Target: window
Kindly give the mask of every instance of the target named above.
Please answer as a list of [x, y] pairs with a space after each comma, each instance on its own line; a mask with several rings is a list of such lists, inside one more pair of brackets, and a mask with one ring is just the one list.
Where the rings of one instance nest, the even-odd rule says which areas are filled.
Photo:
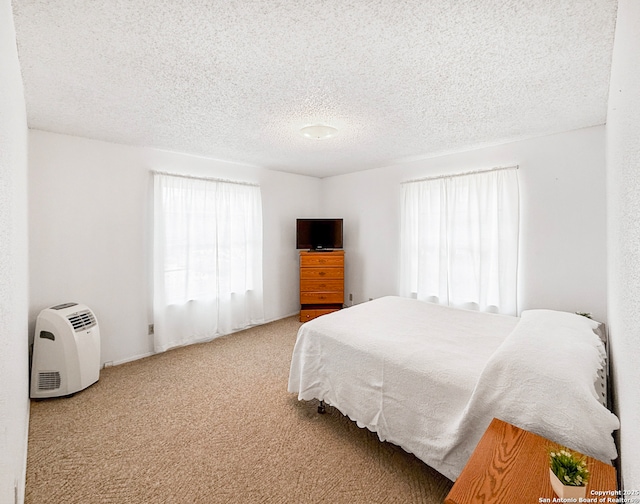
[[402, 295], [453, 306], [515, 315], [517, 311], [517, 278], [519, 206], [517, 171], [516, 167], [447, 177], [441, 177], [402, 184], [401, 263], [400, 291]]
[[263, 321], [262, 266], [262, 212], [260, 188], [253, 185], [154, 173], [154, 334], [156, 351], [229, 333]]

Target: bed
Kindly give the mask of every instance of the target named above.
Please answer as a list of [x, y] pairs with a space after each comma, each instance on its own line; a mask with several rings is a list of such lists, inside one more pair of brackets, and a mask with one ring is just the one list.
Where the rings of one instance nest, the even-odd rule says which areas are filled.
[[548, 310], [529, 310], [516, 317], [463, 310], [401, 297], [384, 297], [315, 319], [301, 326], [293, 352], [288, 387], [301, 401], [319, 400], [336, 408], [363, 428], [376, 432], [380, 439], [400, 446], [453, 481], [457, 478], [491, 420], [496, 417], [608, 463], [618, 456], [611, 432], [619, 428], [619, 420], [603, 404], [601, 391], [595, 390], [606, 366], [606, 354], [598, 323], [579, 315]]

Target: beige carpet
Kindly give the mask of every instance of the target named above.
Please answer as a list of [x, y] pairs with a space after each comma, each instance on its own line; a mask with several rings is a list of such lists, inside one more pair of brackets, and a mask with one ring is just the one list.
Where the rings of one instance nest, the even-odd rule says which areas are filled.
[[347, 503], [442, 503], [452, 483], [397, 446], [380, 442], [375, 434], [361, 428], [330, 407], [325, 415], [317, 415], [315, 402], [300, 402], [286, 390], [290, 359], [299, 322], [293, 317], [205, 343], [182, 348], [102, 371], [99, 382], [70, 398], [32, 402], [27, 467], [26, 503], [305, 503], [320, 502]]

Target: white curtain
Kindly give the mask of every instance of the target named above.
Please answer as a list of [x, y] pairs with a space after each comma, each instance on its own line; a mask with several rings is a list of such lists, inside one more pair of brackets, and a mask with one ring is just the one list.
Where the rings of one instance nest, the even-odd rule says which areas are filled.
[[260, 188], [251, 185], [154, 173], [154, 345], [157, 352], [173, 347], [213, 338], [264, 321], [262, 277], [262, 209]]
[[452, 306], [513, 315], [517, 315], [517, 284], [519, 225], [519, 193], [516, 167], [482, 172], [410, 182], [402, 184], [401, 237], [401, 264], [400, 295]]

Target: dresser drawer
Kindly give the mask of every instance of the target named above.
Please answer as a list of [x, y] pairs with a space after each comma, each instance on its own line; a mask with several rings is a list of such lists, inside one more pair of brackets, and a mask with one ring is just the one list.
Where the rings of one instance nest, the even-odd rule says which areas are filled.
[[344, 298], [343, 289], [338, 292], [300, 292], [300, 301], [302, 305], [311, 304], [341, 304], [344, 302]]
[[333, 267], [304, 267], [300, 269], [300, 279], [312, 280], [333, 279], [342, 279], [344, 275], [344, 271], [343, 268]]
[[339, 308], [328, 308], [324, 309], [302, 309], [300, 312], [300, 322], [306, 322], [313, 319], [326, 314], [334, 312], [339, 310]]
[[300, 257], [301, 263], [301, 267], [327, 266], [342, 267], [344, 266], [344, 253], [330, 253], [326, 254], [322, 253], [312, 253], [302, 254]]
[[304, 280], [304, 279], [300, 281], [300, 292], [343, 292], [344, 288], [344, 283], [342, 279], [314, 280]]

